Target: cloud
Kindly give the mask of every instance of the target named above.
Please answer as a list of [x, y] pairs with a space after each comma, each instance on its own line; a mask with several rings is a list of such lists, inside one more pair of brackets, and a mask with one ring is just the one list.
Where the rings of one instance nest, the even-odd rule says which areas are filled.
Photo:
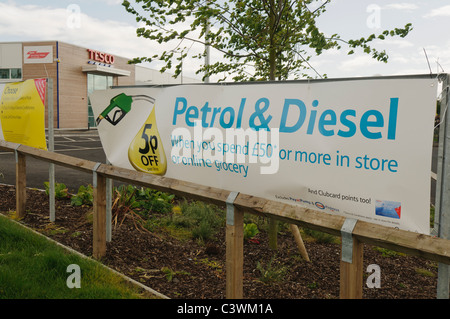
[[445, 6], [431, 10], [430, 12], [423, 16], [426, 18], [439, 17], [449, 17], [450, 15], [450, 5], [447, 5]]
[[121, 44], [126, 39], [135, 36], [135, 27], [116, 21], [101, 21], [91, 17], [84, 13], [80, 10], [76, 10], [77, 5], [64, 8], [53, 8], [34, 5], [26, 5], [20, 6], [13, 4], [0, 3], [0, 35], [3, 36], [17, 37], [21, 40], [58, 40], [80, 45], [108, 46], [114, 48], [114, 43]]
[[383, 7], [385, 9], [400, 10], [404, 10], [411, 11], [415, 10], [419, 8], [420, 7], [415, 4], [407, 3], [392, 3], [394, 4], [390, 4]]
[[122, 1], [123, 0], [100, 0], [98, 1], [103, 2], [107, 4], [108, 5], [121, 5]]
[[411, 48], [415, 46], [412, 42], [405, 39], [393, 38], [386, 38], [383, 40], [376, 40], [376, 42], [375, 43], [380, 45], [381, 46], [382, 46], [388, 51], [392, 49], [402, 49]]
[[356, 56], [341, 63], [338, 67], [340, 70], [351, 71], [355, 71], [359, 69], [380, 64], [380, 62], [379, 62], [367, 55], [363, 55], [359, 56]]
[[[0, 37], [5, 41], [36, 41], [55, 40], [110, 53], [119, 56], [130, 58], [145, 56], [149, 57], [173, 49], [180, 42], [165, 44], [159, 44], [144, 38], [138, 38], [136, 34], [137, 25], [114, 20], [101, 20], [87, 14], [76, 4], [60, 8], [31, 5], [18, 5], [13, 2], [0, 3]], [[194, 61], [183, 64], [183, 75], [194, 77], [196, 68], [200, 62]], [[197, 53], [204, 49], [199, 45], [193, 45], [189, 53]], [[158, 69], [161, 65], [156, 62], [151, 64], [153, 68]], [[102, 0], [111, 4], [119, 0]]]

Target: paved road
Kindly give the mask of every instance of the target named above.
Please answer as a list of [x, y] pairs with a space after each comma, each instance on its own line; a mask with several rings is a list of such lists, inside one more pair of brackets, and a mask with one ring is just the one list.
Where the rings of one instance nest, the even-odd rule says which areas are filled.
[[[106, 159], [97, 131], [95, 130], [75, 131], [65, 131], [63, 130], [55, 132], [55, 152], [93, 161], [105, 163]], [[75, 193], [80, 185], [92, 184], [92, 174], [85, 173], [75, 170], [63, 167], [55, 166], [55, 178], [57, 183], [64, 183], [68, 188], [70, 192]], [[44, 182], [49, 180], [48, 163], [27, 157], [27, 186], [42, 189], [44, 188]], [[0, 175], [0, 183], [15, 185], [15, 163], [14, 154], [10, 152], [0, 152], [0, 172], [4, 175], [3, 179]], [[435, 193], [435, 180], [431, 179], [432, 183], [431, 188], [431, 202], [434, 203]], [[436, 166], [437, 148], [433, 149], [433, 171], [436, 172]]]
[[[106, 157], [96, 130], [74, 131], [62, 131], [55, 131], [55, 152], [93, 161], [105, 163]], [[76, 193], [80, 185], [92, 184], [92, 174], [85, 173], [75, 170], [58, 166], [55, 166], [55, 179], [57, 183], [63, 183], [68, 187], [70, 192]], [[44, 189], [44, 182], [49, 180], [49, 164], [27, 156], [27, 186], [30, 187]], [[15, 162], [14, 153], [8, 152], [0, 152], [0, 172], [4, 175], [0, 179], [0, 183], [15, 185]]]

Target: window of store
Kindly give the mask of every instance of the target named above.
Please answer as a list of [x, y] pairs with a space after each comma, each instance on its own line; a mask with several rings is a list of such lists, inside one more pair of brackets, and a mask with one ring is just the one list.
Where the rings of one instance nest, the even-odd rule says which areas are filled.
[[[113, 76], [109, 76], [89, 73], [88, 72], [87, 77], [88, 95], [94, 91], [97, 90], [103, 90], [107, 89], [113, 85]], [[88, 123], [89, 127], [96, 127], [96, 124], [91, 104], [89, 97], [88, 100]]]
[[22, 43], [0, 43], [0, 82], [4, 83], [7, 82], [17, 82], [22, 80], [23, 54], [22, 47]]
[[21, 79], [22, 77], [22, 69], [20, 68], [1, 68], [0, 71], [0, 79], [5, 80], [11, 80]]
[[0, 69], [0, 79], [8, 79], [10, 78], [9, 73], [9, 69]]
[[14, 68], [10, 69], [10, 71], [11, 79], [22, 79], [22, 69], [18, 68]]

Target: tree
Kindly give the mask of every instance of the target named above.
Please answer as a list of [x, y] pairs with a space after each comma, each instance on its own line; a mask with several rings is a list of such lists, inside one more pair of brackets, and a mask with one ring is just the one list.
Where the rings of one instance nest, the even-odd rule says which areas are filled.
[[[224, 60], [201, 66], [197, 73], [202, 73], [206, 76], [223, 73], [232, 74], [233, 81], [258, 80], [284, 80], [290, 78], [309, 77], [303, 72], [313, 68], [309, 62], [313, 54], [318, 55], [328, 49], [346, 49], [348, 54], [353, 54], [357, 48], [379, 61], [388, 62], [388, 54], [371, 47], [371, 42], [376, 39], [383, 40], [388, 37], [398, 36], [404, 38], [412, 29], [411, 24], [406, 24], [404, 28], [396, 28], [392, 30], [386, 30], [377, 35], [373, 34], [365, 38], [345, 40], [337, 34], [328, 36], [321, 32], [315, 23], [318, 17], [326, 11], [326, 6], [332, 0], [248, 0], [135, 0], [136, 5], [140, 5], [140, 12], [131, 5], [129, 1], [125, 0], [123, 4], [127, 11], [135, 15], [138, 22], [145, 22], [145, 27], [137, 28], [137, 36], [154, 40], [161, 44], [175, 40], [179, 41], [176, 48], [151, 57], [135, 57], [130, 63], [150, 62], [156, 59], [166, 62], [161, 72], [172, 68], [174, 54], [177, 54], [178, 63], [175, 67], [175, 77], [180, 74], [183, 59], [187, 56], [188, 47], [180, 44], [185, 40], [207, 44], [223, 54]], [[201, 54], [193, 58], [204, 58]], [[249, 72], [249, 65], [255, 71]]]
[[[388, 62], [388, 54], [370, 46], [375, 39], [383, 40], [387, 37], [406, 37], [412, 28], [410, 23], [403, 28], [396, 28], [392, 30], [386, 30], [377, 35], [373, 34], [366, 38], [344, 40], [337, 34], [328, 36], [321, 32], [316, 24], [317, 19], [324, 13], [331, 0], [155, 0], [135, 0], [134, 2], [141, 7], [140, 12], [132, 6], [129, 1], [124, 0], [123, 5], [127, 11], [135, 15], [137, 22], [142, 22], [146, 25], [137, 29], [137, 36], [156, 41], [160, 44], [172, 41], [178, 41], [175, 48], [153, 56], [134, 58], [131, 63], [151, 62], [156, 59], [164, 61], [165, 65], [159, 70], [163, 72], [172, 68], [173, 58], [176, 53], [178, 63], [175, 67], [175, 76], [180, 75], [183, 61], [188, 54], [188, 47], [180, 45], [186, 40], [210, 46], [223, 54], [223, 60], [210, 64], [205, 64], [198, 69], [197, 73], [204, 73], [204, 78], [214, 74], [231, 73], [233, 81], [264, 80], [284, 80], [290, 78], [309, 77], [304, 71], [312, 69], [321, 77], [326, 77], [317, 73], [309, 62], [313, 54], [318, 55], [329, 49], [346, 49], [348, 54], [353, 54], [357, 48], [381, 62]], [[276, 249], [276, 235], [277, 223], [271, 220], [269, 234], [271, 248]], [[200, 59], [204, 58], [204, 54], [195, 56]], [[249, 66], [254, 71], [249, 73]]]

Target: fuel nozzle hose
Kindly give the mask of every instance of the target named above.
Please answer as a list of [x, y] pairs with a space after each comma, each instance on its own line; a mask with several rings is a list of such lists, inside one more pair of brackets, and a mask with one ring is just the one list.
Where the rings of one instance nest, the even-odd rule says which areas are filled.
[[96, 120], [97, 126], [104, 118], [111, 124], [115, 126], [131, 111], [132, 103], [141, 100], [146, 101], [154, 105], [155, 99], [149, 96], [143, 95], [127, 95], [124, 93], [120, 93], [112, 98], [109, 105], [103, 110]]

